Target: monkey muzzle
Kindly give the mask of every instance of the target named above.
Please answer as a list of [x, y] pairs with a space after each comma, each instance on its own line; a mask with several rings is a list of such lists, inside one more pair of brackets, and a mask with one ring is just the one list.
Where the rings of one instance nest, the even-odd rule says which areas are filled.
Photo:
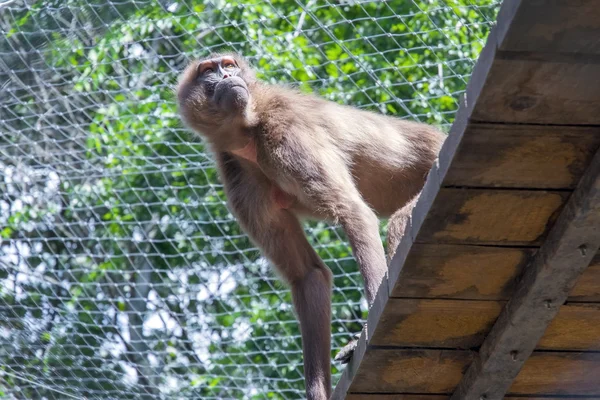
[[214, 102], [222, 109], [228, 111], [232, 111], [236, 110], [241, 111], [245, 109], [249, 101], [249, 93], [248, 88], [244, 80], [236, 76], [232, 76], [222, 80], [215, 86], [214, 97]]

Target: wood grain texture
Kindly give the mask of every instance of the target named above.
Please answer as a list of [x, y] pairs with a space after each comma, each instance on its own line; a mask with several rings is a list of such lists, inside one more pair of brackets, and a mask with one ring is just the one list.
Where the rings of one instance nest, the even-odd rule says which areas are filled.
[[347, 400], [446, 400], [450, 397], [446, 395], [423, 395], [401, 394], [351, 394], [346, 397]]
[[598, 253], [584, 272], [577, 282], [576, 285], [569, 295], [568, 301], [600, 302], [600, 253]]
[[473, 121], [486, 122], [574, 125], [600, 125], [600, 116], [597, 105], [600, 100], [600, 64], [588, 63], [570, 63], [550, 62], [542, 60], [500, 59], [501, 54], [497, 54], [471, 116]]
[[558, 396], [546, 395], [543, 397], [532, 396], [522, 397], [510, 394], [504, 397], [505, 399], [514, 400], [546, 400], [550, 399], [565, 400], [583, 400], [581, 399], [590, 400], [600, 400], [600, 396], [590, 396], [580, 397], [564, 396], [562, 395]]
[[550, 324], [546, 331], [536, 346], [537, 349], [551, 350], [563, 350], [600, 351], [600, 304], [573, 303], [563, 305], [555, 318]]
[[505, 302], [413, 299], [392, 299], [388, 301], [387, 306], [374, 330], [374, 336], [369, 345], [409, 347], [469, 348], [479, 346], [493, 325]]
[[464, 369], [470, 362], [473, 356], [472, 352], [468, 351], [394, 349], [387, 350], [378, 349], [369, 349], [364, 358], [350, 387], [350, 392], [378, 393], [441, 393], [446, 394], [451, 393], [461, 379]]
[[507, 300], [514, 290], [516, 278], [535, 250], [520, 248], [433, 244], [413, 244], [404, 267], [396, 284], [392, 291], [392, 297], [427, 298], [439, 298]]
[[[472, 359], [472, 352], [464, 350], [371, 349], [367, 352], [348, 393], [391, 394], [445, 394], [452, 393]], [[536, 352], [531, 355], [510, 389], [508, 397], [512, 398], [522, 395], [600, 396], [600, 353]]]
[[[451, 397], [447, 395], [427, 394], [429, 395], [407, 394], [351, 394], [346, 397], [347, 400], [447, 400]], [[516, 400], [546, 400], [550, 399], [571, 400], [582, 400], [582, 397], [573, 397], [565, 396], [555, 397], [551, 396], [537, 397], [533, 396], [523, 397], [515, 397], [511, 395], [505, 397], [505, 399]], [[584, 400], [600, 400], [600, 397], [593, 396], [591, 397], [586, 396]]]
[[[595, 33], [578, 41], [576, 47], [567, 45], [583, 30], [597, 29], [597, 22], [567, 21], [549, 7], [585, 7], [591, 0], [558, 1], [546, 0], [504, 0], [498, 22], [490, 35], [467, 88], [451, 136], [440, 156], [438, 177], [446, 186], [503, 188], [572, 189], [597, 141], [597, 128], [554, 128], [534, 127], [513, 135], [514, 142], [506, 140], [502, 150], [503, 138], [488, 132], [488, 140], [494, 141], [487, 158], [478, 158], [478, 152], [486, 151], [485, 142], [463, 137], [475, 122], [575, 125], [600, 125], [597, 106], [600, 95], [600, 65], [598, 57], [588, 56], [598, 44]], [[437, 190], [437, 185], [424, 203], [434, 202], [432, 209], [423, 206], [416, 218], [417, 226], [403, 242], [402, 251], [390, 273], [390, 294], [397, 296], [505, 299], [514, 291], [516, 281], [538, 247], [542, 245], [569, 195], [566, 191], [462, 190], [449, 188]], [[420, 400], [448, 398], [477, 355], [469, 350], [386, 348], [373, 346], [379, 333], [375, 330], [367, 351], [363, 340], [357, 358], [353, 360], [336, 398], [344, 398], [349, 387], [352, 399]], [[404, 329], [393, 331], [401, 340], [448, 344], [482, 337], [478, 330], [488, 330], [498, 303], [491, 301], [488, 310], [477, 309], [480, 315], [471, 316], [464, 310], [411, 300], [401, 310], [391, 298], [381, 313], [376, 330], [387, 321], [399, 320]], [[561, 397], [569, 399], [569, 392], [596, 399], [599, 371], [595, 353], [534, 352], [515, 383], [517, 390], [506, 396], [512, 398], [527, 394], [528, 399]], [[567, 304], [563, 309], [573, 313], [562, 314], [550, 325], [539, 345], [554, 349], [567, 337], [575, 347], [594, 348], [597, 312], [594, 304]], [[572, 291], [570, 299], [600, 299], [600, 265], [591, 265]], [[537, 49], [529, 49], [514, 33], [536, 37]], [[590, 8], [570, 11], [578, 18], [589, 18], [588, 12], [598, 12]], [[589, 131], [586, 144], [570, 134]], [[408, 326], [429, 326], [428, 337]], [[458, 323], [448, 316], [454, 310], [465, 329], [460, 333]], [[543, 7], [535, 19], [525, 7]], [[464, 144], [465, 152], [457, 157], [454, 150]], [[433, 252], [446, 251], [446, 258]], [[513, 24], [516, 15], [522, 23]], [[548, 23], [562, 26], [543, 27]], [[509, 246], [523, 246], [532, 248], [513, 248]], [[467, 252], [476, 248], [487, 250]], [[532, 140], [537, 133], [539, 142]]]
[[517, 245], [536, 246], [541, 244], [549, 227], [553, 222], [569, 194], [568, 192], [464, 189], [443, 188], [441, 189], [416, 238], [417, 243], [451, 243], [513, 246]]
[[[524, 271], [513, 295], [503, 310], [483, 344], [477, 356], [451, 398], [459, 400], [477, 400], [483, 397], [494, 399], [502, 398], [543, 335], [551, 321], [557, 316], [560, 306], [566, 301], [568, 294], [574, 287], [579, 277], [595, 256], [600, 246], [600, 152], [597, 152], [543, 244]], [[599, 384], [600, 380], [596, 379], [595, 384]]]
[[[465, 349], [480, 347], [506, 302], [484, 301], [465, 301], [432, 299], [395, 299], [391, 298], [378, 323], [373, 329], [373, 336], [369, 344], [375, 346], [460, 348]], [[538, 350], [600, 351], [600, 304], [575, 303], [562, 306], [557, 316], [552, 322], [537, 346]]]
[[510, 388], [509, 393], [520, 394], [551, 395], [575, 395], [600, 396], [600, 353], [553, 353], [535, 352], [527, 361]]
[[596, 0], [559, 1], [551, 0], [528, 0], [521, 1], [518, 10], [513, 18], [511, 28], [505, 36], [498, 39], [502, 42], [499, 45], [500, 50], [519, 51], [526, 52], [561, 53], [600, 54], [600, 43], [597, 39], [600, 35], [600, 9]]
[[[400, 298], [432, 298], [478, 300], [508, 300], [514, 291], [518, 276], [536, 250], [521, 248], [435, 244], [414, 244], [410, 252], [394, 288], [390, 296]], [[598, 253], [579, 279], [575, 287], [569, 295], [568, 301], [600, 302], [600, 255]]]
[[507, 125], [501, 124], [470, 124], [454, 159], [452, 166], [441, 185], [446, 186], [497, 187], [517, 188], [573, 189], [600, 145], [600, 128]]

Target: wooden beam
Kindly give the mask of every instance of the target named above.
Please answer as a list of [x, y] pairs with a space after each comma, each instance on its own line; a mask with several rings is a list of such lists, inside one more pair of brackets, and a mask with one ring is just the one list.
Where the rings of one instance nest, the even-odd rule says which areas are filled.
[[362, 364], [349, 388], [349, 393], [394, 393], [447, 394], [451, 393], [461, 379], [464, 369], [474, 358], [473, 352], [466, 350], [446, 350], [436, 349], [370, 348], [365, 355]]
[[[404, 265], [401, 276], [392, 289], [390, 296], [395, 298], [452, 299], [467, 300], [509, 300], [515, 290], [519, 278], [529, 263], [537, 248], [462, 245], [458, 244], [417, 244], [412, 245]], [[600, 254], [598, 252], [569, 295], [568, 301], [585, 302], [600, 302]]]
[[565, 125], [600, 125], [600, 115], [597, 111], [597, 105], [600, 98], [600, 62], [585, 60], [572, 60], [572, 62], [562, 62], [551, 59], [547, 59], [545, 55], [520, 53], [498, 52], [491, 68], [486, 77], [486, 83], [479, 97], [471, 118], [478, 122]]
[[514, 295], [503, 310], [494, 326], [482, 346], [478, 355], [471, 364], [452, 396], [452, 400], [502, 399], [531, 353], [562, 305], [581, 274], [589, 264], [600, 246], [600, 151], [598, 151], [547, 237], [545, 242], [526, 269]]
[[458, 187], [488, 188], [543, 189], [574, 189], [579, 181], [585, 169], [600, 146], [600, 127], [588, 127], [498, 124], [484, 124], [470, 123], [455, 157], [451, 168], [442, 183], [443, 186]]
[[526, 1], [513, 2], [513, 12], [514, 16], [510, 31], [500, 37], [501, 42], [500, 51], [508, 51], [592, 55], [600, 55], [600, 43], [597, 39], [600, 35], [600, 26], [597, 22], [600, 18], [600, 9], [596, 0], [558, 1], [553, 0], [530, 0]]
[[[463, 372], [470, 364], [477, 354], [469, 350], [370, 347], [364, 357], [363, 364], [351, 384], [348, 394], [451, 394], [463, 376]], [[600, 396], [600, 352], [571, 352], [535, 351], [528, 360], [510, 389], [509, 396], [568, 396], [589, 398]], [[487, 396], [479, 399], [489, 399]]]
[[[450, 400], [450, 395], [435, 395], [391, 394], [350, 394], [345, 400]], [[554, 397], [549, 396], [539, 397], [519, 397], [507, 396], [506, 399], [513, 400], [591, 400], [600, 400], [599, 396], [581, 398], [581, 397], [558, 396]]]
[[436, 200], [426, 215], [423, 225], [415, 239], [416, 243], [462, 244], [497, 246], [539, 246], [544, 242], [549, 226], [555, 221], [568, 198], [569, 192], [561, 191], [482, 189], [441, 188]]
[[[431, 299], [402, 299], [390, 298], [369, 342], [369, 346], [388, 348], [427, 348], [466, 349], [479, 348], [490, 331], [506, 303], [505, 301], [486, 301]], [[562, 307], [538, 344], [536, 350], [569, 351], [600, 351], [600, 303], [567, 303]]]
[[[600, 125], [600, 115], [596, 112], [600, 87], [599, 75], [600, 71], [600, 46], [593, 35], [600, 30], [597, 21], [600, 10], [594, 0], [561, 1], [549, 0], [505, 0], [498, 14], [497, 24], [487, 41], [495, 40], [494, 61], [481, 79], [484, 83], [477, 92], [478, 96], [470, 121], [529, 124], [578, 125]], [[467, 88], [467, 101], [474, 102]]]
[[444, 395], [427, 395], [393, 394], [350, 394], [345, 400], [448, 400], [450, 396]]

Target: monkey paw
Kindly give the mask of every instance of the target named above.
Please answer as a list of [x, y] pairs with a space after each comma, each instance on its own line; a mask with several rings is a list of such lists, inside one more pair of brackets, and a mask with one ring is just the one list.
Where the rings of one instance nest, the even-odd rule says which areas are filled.
[[351, 359], [357, 346], [361, 333], [354, 334], [351, 341], [339, 351], [337, 355], [335, 356], [334, 361], [339, 362], [343, 364], [347, 364]]

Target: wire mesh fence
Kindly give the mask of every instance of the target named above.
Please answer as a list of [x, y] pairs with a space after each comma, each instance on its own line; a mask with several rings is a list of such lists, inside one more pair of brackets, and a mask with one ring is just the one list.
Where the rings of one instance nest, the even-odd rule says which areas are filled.
[[[332, 100], [448, 127], [478, 54], [497, 12], [498, 0], [291, 1], [63, 0], [41, 1], [11, 0], [0, 4], [0, 398], [15, 399], [228, 399], [296, 399], [304, 396], [299, 328], [292, 311], [289, 292], [277, 279], [230, 215], [210, 157], [202, 142], [186, 131], [178, 118], [173, 91], [178, 74], [190, 59], [218, 50], [234, 50], [247, 56], [266, 81], [292, 84], [316, 92]], [[333, 311], [333, 349], [335, 353], [361, 326], [367, 309], [362, 297], [362, 284], [344, 234], [335, 226], [311, 222], [306, 227], [308, 237], [334, 274]], [[341, 368], [334, 365], [336, 382]]]

